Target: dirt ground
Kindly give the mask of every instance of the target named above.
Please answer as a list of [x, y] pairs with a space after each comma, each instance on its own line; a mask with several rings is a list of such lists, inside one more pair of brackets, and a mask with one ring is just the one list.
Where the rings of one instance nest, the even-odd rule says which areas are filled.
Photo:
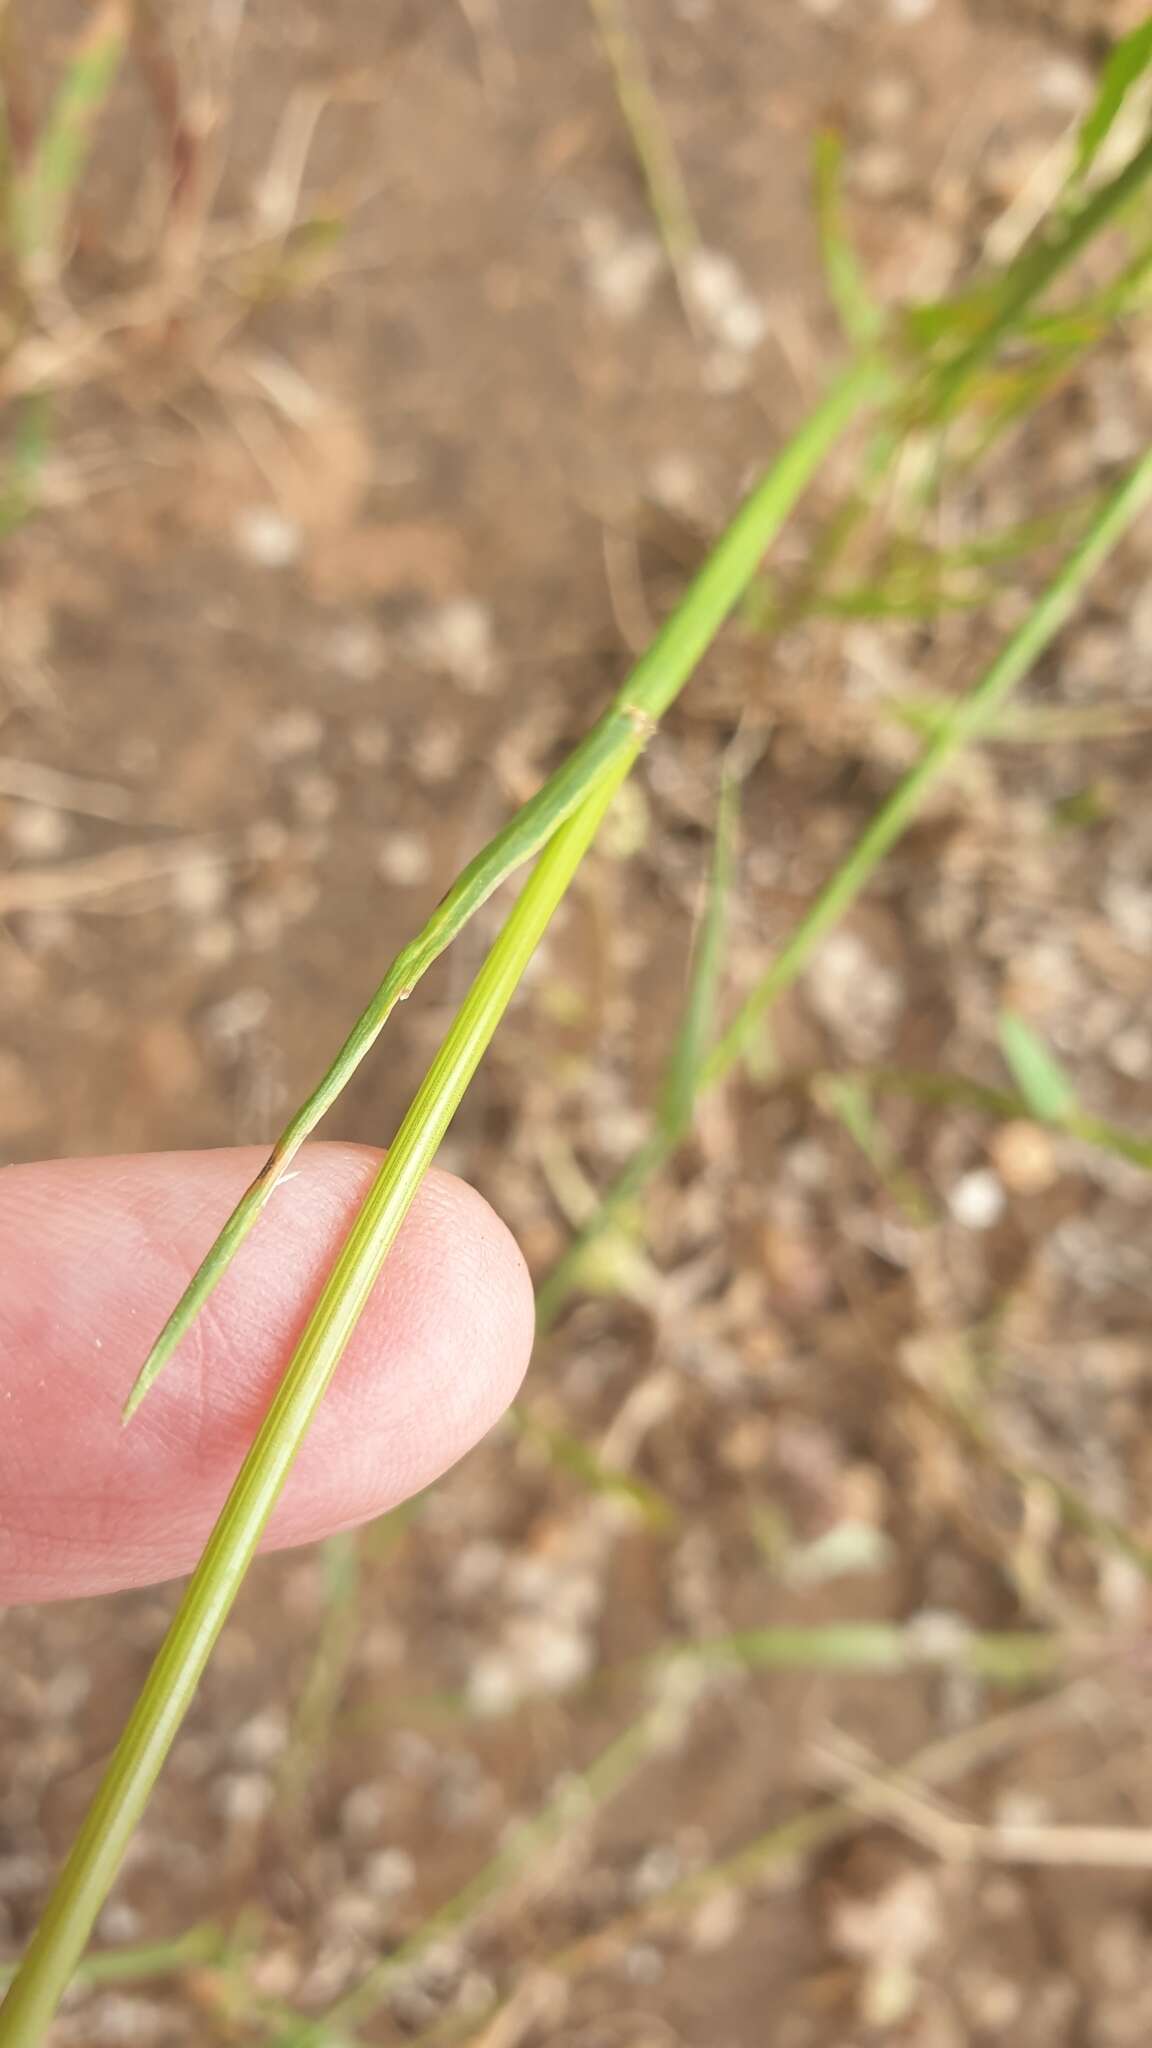
[[[412, 1939], [354, 2036], [368, 2044], [458, 2039], [486, 2048], [962, 2048], [1134, 2048], [1152, 2028], [1152, 1792], [1147, 1744], [1149, 1473], [1151, 1179], [1107, 1153], [954, 1103], [885, 1095], [878, 1120], [895, 1173], [870, 1162], [810, 1080], [878, 1066], [1005, 1084], [995, 1019], [1012, 1002], [1046, 1035], [1093, 1113], [1147, 1131], [1150, 1111], [1152, 529], [1144, 522], [1028, 690], [1038, 707], [1121, 707], [1121, 731], [984, 748], [960, 767], [773, 1022], [774, 1063], [706, 1101], [693, 1144], [650, 1194], [645, 1255], [621, 1296], [577, 1298], [538, 1350], [521, 1413], [412, 1510], [327, 1549], [263, 1561], [253, 1575], [99, 1930], [108, 1952], [202, 1932], [187, 1953], [74, 1993], [53, 2040], [162, 2048], [275, 2040], [278, 2010], [320, 2013]], [[212, 269], [179, 322], [76, 374], [55, 407], [40, 510], [7, 538], [0, 578], [0, 1156], [5, 1160], [268, 1140], [316, 1076], [383, 967], [470, 853], [584, 729], [740, 492], [817, 397], [838, 353], [812, 225], [811, 138], [825, 124], [844, 135], [854, 230], [883, 296], [931, 295], [968, 270], [1006, 207], [1027, 214], [1124, 6], [947, 0], [631, 0], [717, 285], [689, 322], [657, 239], [591, 14], [582, 0], [252, 0], [237, 16]], [[637, 1140], [677, 1015], [716, 801], [716, 763], [743, 709], [764, 740], [745, 798], [725, 1006], [747, 989], [908, 758], [884, 698], [968, 681], [1017, 610], [914, 627], [810, 620], [782, 639], [726, 642], [660, 736], [531, 975], [444, 1149], [507, 1218], [539, 1273], [565, 1246], [572, 1184], [604, 1185]], [[173, 1609], [172, 1589], [0, 1617], [0, 1952], [15, 1956]], [[1152, 411], [1147, 342], [1116, 340], [997, 471], [983, 510], [994, 527], [1093, 486], [1142, 445]], [[149, 113], [130, 78], [85, 198], [74, 272], [87, 301], [130, 277], [155, 216]], [[493, 907], [410, 1006], [332, 1116], [333, 1135], [385, 1142], [499, 913]], [[907, 1623], [901, 1670], [744, 1668], [668, 1650], [739, 1630]], [[1053, 1630], [1066, 1646], [1057, 1680], [1011, 1692], [980, 1675], [967, 1632]], [[1134, 1545], [1079, 1534], [1025, 1468], [1040, 1466]], [[1040, 1830], [1050, 1863], [970, 1840], [960, 1822]], [[294, 219], [271, 274], [235, 224]], [[510, 1862], [462, 1912], [431, 1920], [502, 1849]], [[577, 1469], [581, 1446], [637, 1482], [633, 1496]], [[190, 45], [229, 9], [174, 9]], [[900, 1767], [902, 1806], [875, 1810], [880, 1765]], [[552, 1821], [522, 1857], [514, 1825], [545, 1809]], [[1130, 1829], [1126, 1853], [1067, 1829]]]

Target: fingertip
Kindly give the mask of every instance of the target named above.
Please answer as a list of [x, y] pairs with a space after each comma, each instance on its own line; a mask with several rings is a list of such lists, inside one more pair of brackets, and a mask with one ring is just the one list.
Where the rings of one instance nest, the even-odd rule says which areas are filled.
[[[292, 1180], [278, 1188], [256, 1230], [128, 1427], [121, 1412], [144, 1352], [234, 1204], [262, 1163], [262, 1155], [235, 1151], [56, 1163], [10, 1169], [0, 1180], [0, 1353], [7, 1363], [7, 1428], [0, 1436], [0, 1592], [10, 1599], [56, 1597], [173, 1576], [194, 1564], [379, 1162], [380, 1154], [347, 1144], [305, 1147]], [[326, 1394], [269, 1527], [270, 1543], [298, 1543], [381, 1512], [430, 1482], [490, 1429], [516, 1392], [532, 1350], [533, 1300], [525, 1262], [511, 1234], [475, 1189], [437, 1171], [423, 1185]]]

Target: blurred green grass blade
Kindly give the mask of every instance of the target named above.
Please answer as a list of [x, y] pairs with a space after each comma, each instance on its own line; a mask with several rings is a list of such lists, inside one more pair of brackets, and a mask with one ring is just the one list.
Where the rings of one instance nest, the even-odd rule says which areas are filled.
[[129, 26], [127, 0], [103, 0], [74, 46], [62, 80], [38, 136], [30, 161], [13, 177], [10, 194], [12, 236], [25, 282], [35, 291], [56, 282], [61, 268], [69, 208], [86, 162], [94, 128], [110, 94], [126, 48]]
[[1069, 539], [1083, 529], [1102, 502], [1101, 494], [1082, 499], [1052, 512], [1017, 522], [996, 532], [939, 550], [936, 557], [942, 568], [993, 567], [1015, 563], [1044, 546]]
[[1105, 60], [1096, 97], [1081, 126], [1073, 179], [1081, 181], [1095, 161], [1124, 108], [1133, 89], [1152, 66], [1152, 15], [1116, 43]]
[[937, 1649], [929, 1633], [918, 1631], [915, 1623], [838, 1622], [819, 1626], [770, 1627], [732, 1632], [668, 1651], [668, 1661], [705, 1664], [742, 1663], [753, 1669], [850, 1671], [895, 1674], [932, 1666], [951, 1666], [1003, 1684], [1029, 1684], [1051, 1674], [1067, 1656], [1067, 1647], [1058, 1636], [1031, 1631], [981, 1633], [960, 1628]]
[[884, 583], [818, 594], [806, 608], [809, 616], [861, 620], [899, 619], [911, 622], [928, 621], [943, 613], [955, 613], [973, 610], [988, 602], [995, 592], [987, 588], [963, 592], [945, 589], [925, 579], [918, 588]]
[[867, 1074], [835, 1072], [816, 1077], [810, 1091], [817, 1106], [836, 1119], [865, 1158], [883, 1189], [909, 1221], [920, 1227], [932, 1219], [931, 1205], [911, 1172], [901, 1166], [873, 1112], [873, 1092]]
[[846, 229], [843, 200], [843, 143], [838, 134], [827, 130], [817, 137], [814, 155], [815, 186], [818, 229], [826, 286], [846, 337], [860, 349], [873, 345], [883, 325], [883, 314], [869, 290]]
[[954, 357], [928, 378], [922, 397], [926, 416], [940, 420], [950, 414], [974, 370], [988, 360], [1014, 332], [1021, 316], [1107, 225], [1115, 221], [1152, 174], [1152, 139], [1150, 135], [1117, 174], [1053, 224], [1049, 223], [1029, 242], [999, 280], [987, 315]]
[[[869, 1087], [902, 1094], [922, 1103], [970, 1108], [1002, 1120], [1015, 1120], [1035, 1115], [1024, 1093], [992, 1087], [960, 1075], [901, 1068], [874, 1068], [865, 1070], [861, 1077]], [[1063, 1120], [1062, 1128], [1072, 1137], [1109, 1152], [1145, 1170], [1152, 1170], [1152, 1139], [1079, 1111], [1073, 1111]]]
[[[76, 1983], [87, 1989], [179, 1975], [197, 1965], [212, 1965], [227, 1957], [230, 1945], [222, 1929], [213, 1923], [197, 1925], [169, 1941], [114, 1948], [89, 1956], [77, 1972]], [[0, 1964], [0, 1990], [4, 1989], [14, 1976], [16, 1965]]]
[[[802, 973], [820, 941], [854, 903], [882, 861], [913, 820], [931, 787], [966, 744], [987, 730], [1010, 695], [1064, 625], [1089, 582], [1152, 497], [1152, 456], [1149, 452], [1104, 500], [1081, 540], [975, 688], [947, 709], [916, 763], [873, 818], [850, 855], [822, 889], [709, 1056], [700, 1082], [704, 1089], [718, 1084], [738, 1062], [749, 1057], [772, 1006]], [[542, 1281], [537, 1294], [539, 1328], [547, 1329], [579, 1280], [580, 1262], [587, 1249], [675, 1151], [678, 1141], [657, 1129], [634, 1155], [573, 1242]]]
[[799, 976], [819, 940], [846, 912], [918, 811], [929, 789], [961, 750], [985, 729], [1072, 614], [1083, 590], [1152, 496], [1152, 455], [1147, 453], [1110, 495], [1078, 545], [973, 691], [956, 701], [917, 761], [866, 829], [849, 856], [822, 891], [736, 1017], [708, 1061], [707, 1081], [718, 1080], [743, 1054], [772, 1003]]
[[724, 962], [728, 905], [733, 881], [735, 838], [739, 808], [738, 786], [732, 776], [724, 776], [718, 806], [706, 903], [693, 952], [687, 997], [669, 1060], [658, 1110], [658, 1123], [669, 1130], [685, 1132], [691, 1122], [705, 1057], [712, 1040]]
[[614, 1227], [653, 1175], [677, 1149], [681, 1138], [658, 1126], [635, 1153], [600, 1202], [592, 1216], [581, 1227], [567, 1248], [539, 1283], [536, 1290], [536, 1323], [538, 1335], [546, 1335], [571, 1292], [580, 1284], [587, 1253]]
[[651, 79], [640, 41], [625, 12], [625, 0], [589, 0], [590, 9], [612, 78], [618, 104], [644, 184], [649, 205], [691, 322], [691, 307], [687, 300], [683, 270], [685, 260], [698, 245], [699, 236], [684, 179]]
[[631, 763], [617, 760], [547, 845], [481, 968], [406, 1115], [349, 1232], [173, 1620], [0, 2013], [0, 2048], [37, 2048], [80, 1957], [241, 1584], [289, 1471], [438, 1146], [530, 959]]
[[520, 1402], [509, 1411], [508, 1422], [523, 1439], [539, 1446], [558, 1468], [567, 1472], [591, 1491], [627, 1502], [651, 1529], [661, 1531], [674, 1527], [677, 1519], [676, 1511], [666, 1496], [655, 1487], [632, 1474], [605, 1462], [592, 1445], [574, 1431], [545, 1420]]
[[511, 1830], [507, 1840], [475, 1875], [408, 1938], [370, 1970], [365, 1978], [319, 2018], [302, 2018], [277, 2033], [270, 2048], [330, 2048], [346, 2039], [376, 2016], [394, 1985], [426, 1955], [433, 1944], [462, 1927], [538, 1863], [543, 1853], [619, 1793], [659, 1747], [668, 1716], [658, 1706], [646, 1712], [607, 1745], [584, 1770], [565, 1777], [558, 1789], [532, 1817]]
[[999, 296], [999, 281], [970, 287], [942, 298], [906, 307], [901, 316], [905, 335], [917, 350], [927, 352], [940, 343], [970, 338], [982, 330], [995, 312]]
[[0, 539], [16, 530], [29, 516], [36, 504], [39, 480], [48, 455], [51, 437], [51, 401], [46, 393], [34, 393], [17, 402], [12, 446], [0, 492]]
[[277, 1804], [282, 1811], [294, 1817], [302, 1805], [305, 1788], [328, 1744], [331, 1729], [349, 1673], [361, 1626], [361, 1530], [344, 1530], [327, 1537], [320, 1546], [323, 1609], [319, 1635], [299, 1697], [287, 1743], [276, 1773]]
[[998, 1032], [1003, 1055], [1031, 1114], [1040, 1122], [1064, 1124], [1078, 1112], [1077, 1098], [1069, 1078], [1035, 1031], [1019, 1013], [1007, 1011], [998, 1019]]
[[288, 1124], [262, 1169], [225, 1224], [149, 1352], [126, 1403], [125, 1420], [133, 1414], [246, 1238], [291, 1159], [342, 1091], [378, 1037], [389, 1016], [492, 893], [515, 869], [538, 853], [606, 772], [629, 768], [739, 600], [816, 469], [859, 411], [886, 389], [887, 373], [871, 360], [851, 367], [812, 413], [744, 503], [674, 612], [624, 683], [610, 708], [546, 783], [464, 869], [416, 938], [398, 955], [319, 1084]]
[[[1152, 260], [1152, 247], [1142, 247], [1109, 286], [1067, 312], [1073, 327], [1057, 322], [1050, 345], [1007, 367], [996, 361], [1005, 342], [1019, 343], [1036, 317], [1032, 308], [1100, 232], [1119, 217], [1152, 172], [1152, 142], [1140, 149], [1118, 175], [1070, 212], [1056, 208], [1010, 266], [959, 294], [901, 312], [900, 329], [913, 362], [904, 389], [873, 437], [863, 467], [863, 484], [834, 512], [814, 550], [802, 590], [769, 607], [764, 623], [775, 631], [808, 615], [827, 597], [832, 569], [873, 516], [911, 426], [941, 427], [959, 414], [962, 399], [972, 414], [988, 413], [963, 453], [961, 467], [969, 470], [1063, 381], [1084, 352], [1104, 336], [1113, 321], [1139, 302]], [[918, 495], [926, 503], [937, 478], [927, 480]], [[853, 601], [877, 609], [862, 589]]]

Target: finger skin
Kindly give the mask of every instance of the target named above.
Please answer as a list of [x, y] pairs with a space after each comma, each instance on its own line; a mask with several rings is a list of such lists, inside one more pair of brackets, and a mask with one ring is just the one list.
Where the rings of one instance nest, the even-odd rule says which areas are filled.
[[[264, 1154], [241, 1150], [37, 1164], [0, 1170], [0, 1605], [102, 1592], [181, 1575], [194, 1565], [380, 1156], [364, 1147], [309, 1145], [130, 1426], [122, 1428], [120, 1409], [148, 1346]], [[268, 1548], [302, 1543], [380, 1512], [428, 1484], [483, 1435], [515, 1394], [532, 1346], [532, 1295], [524, 1262], [508, 1231], [477, 1193], [449, 1175], [433, 1173], [420, 1192], [294, 1467], [269, 1529]]]

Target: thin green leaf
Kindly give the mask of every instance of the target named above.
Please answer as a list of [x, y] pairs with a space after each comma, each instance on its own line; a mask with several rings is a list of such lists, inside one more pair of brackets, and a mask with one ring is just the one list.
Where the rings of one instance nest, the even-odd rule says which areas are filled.
[[827, 130], [817, 137], [814, 166], [818, 224], [825, 279], [830, 297], [847, 338], [858, 347], [871, 346], [883, 326], [883, 312], [870, 293], [846, 229], [843, 202], [843, 145], [840, 136]]
[[905, 578], [903, 585], [884, 583], [816, 594], [805, 608], [809, 616], [851, 619], [900, 619], [910, 621], [928, 621], [942, 614], [973, 610], [986, 603], [996, 591], [986, 588], [965, 591], [947, 590], [925, 578], [918, 587], [911, 587]]
[[287, 1476], [412, 1202], [497, 1025], [630, 763], [626, 757], [613, 764], [545, 848], [466, 997], [360, 1209], [175, 1615], [0, 2013], [0, 2048], [36, 2048], [71, 1977], [249, 1566]]
[[617, 102], [644, 184], [647, 199], [677, 285], [688, 326], [694, 326], [695, 316], [685, 265], [700, 241], [684, 177], [651, 80], [641, 43], [626, 14], [624, 0], [589, 0], [590, 8], [613, 81]]
[[725, 777], [719, 798], [707, 898], [694, 949], [686, 1001], [668, 1064], [657, 1117], [662, 1128], [684, 1132], [691, 1124], [704, 1061], [714, 1034], [714, 1022], [724, 961], [728, 904], [733, 879], [735, 838], [739, 806], [738, 786], [732, 776]]
[[861, 407], [885, 389], [885, 373], [869, 361], [851, 370], [810, 417], [733, 520], [682, 601], [626, 681], [611, 707], [550, 779], [464, 869], [418, 936], [399, 954], [320, 1083], [290, 1121], [265, 1164], [229, 1218], [151, 1349], [125, 1405], [125, 1420], [133, 1414], [244, 1241], [292, 1158], [338, 1097], [378, 1037], [389, 1016], [500, 883], [539, 851], [606, 773], [631, 767], [654, 727], [681, 689], [758, 569], [759, 563], [823, 458]]
[[319, 2018], [298, 2018], [276, 2035], [271, 2048], [334, 2048], [374, 2017], [397, 1982], [421, 1960], [435, 1944], [459, 1928], [538, 1863], [545, 1850], [585, 1823], [590, 1814], [616, 1796], [658, 1749], [667, 1728], [667, 1712], [659, 1707], [648, 1711], [612, 1740], [583, 1772], [571, 1774], [534, 1816], [515, 1827], [495, 1854], [452, 1898], [431, 1914], [411, 1936], [372, 1967], [362, 1981]]
[[1003, 1055], [1031, 1114], [1040, 1122], [1064, 1124], [1079, 1111], [1076, 1093], [1067, 1075], [1037, 1034], [1021, 1015], [1010, 1011], [1002, 1013], [998, 1021], [998, 1031]]
[[360, 1557], [361, 1532], [343, 1530], [328, 1537], [320, 1547], [323, 1617], [313, 1657], [299, 1695], [289, 1739], [276, 1775], [278, 1805], [291, 1814], [300, 1808], [306, 1783], [326, 1748], [359, 1636], [361, 1584]]
[[[108, 1949], [88, 1957], [77, 1973], [77, 1984], [86, 1989], [181, 1975], [197, 1965], [212, 1965], [227, 1957], [230, 1946], [221, 1928], [211, 1922], [193, 1927], [171, 1941]], [[12, 1980], [16, 1965], [0, 1964], [0, 1991]]]
[[667, 1497], [655, 1487], [631, 1474], [605, 1462], [596, 1449], [573, 1431], [546, 1421], [521, 1403], [509, 1411], [509, 1422], [525, 1439], [538, 1445], [555, 1465], [570, 1474], [591, 1491], [625, 1501], [636, 1511], [640, 1519], [654, 1530], [667, 1530], [675, 1525], [678, 1516]]
[[1152, 19], [1151, 15], [1116, 44], [1105, 61], [1096, 98], [1080, 128], [1074, 179], [1082, 180], [1098, 156], [1134, 88], [1152, 66]]
[[1152, 140], [1149, 136], [1119, 173], [1061, 219], [1054, 229], [1048, 224], [1029, 242], [997, 283], [992, 306], [970, 340], [926, 381], [921, 401], [923, 416], [941, 420], [954, 411], [957, 400], [976, 368], [986, 362], [1013, 333], [1022, 315], [1105, 227], [1116, 219], [1152, 174]]
[[893, 1675], [933, 1663], [962, 1669], [1003, 1684], [1028, 1684], [1052, 1673], [1067, 1656], [1067, 1648], [1056, 1636], [1037, 1632], [969, 1633], [960, 1631], [936, 1648], [931, 1637], [911, 1625], [862, 1622], [841, 1622], [825, 1625], [752, 1629], [714, 1637], [663, 1653], [669, 1661], [708, 1664], [734, 1661], [758, 1669], [858, 1671]]
[[25, 279], [34, 290], [56, 281], [61, 265], [69, 205], [86, 161], [93, 131], [111, 91], [125, 51], [128, 29], [126, 0], [103, 0], [77, 43], [40, 134], [31, 160], [13, 181], [11, 194], [13, 238]]
[[813, 1084], [812, 1093], [817, 1105], [835, 1117], [861, 1152], [884, 1189], [910, 1222], [919, 1225], [931, 1220], [931, 1206], [913, 1176], [902, 1167], [873, 1113], [872, 1092], [867, 1075], [844, 1073], [820, 1075]]
[[[962, 1076], [898, 1068], [875, 1068], [866, 1070], [861, 1077], [869, 1087], [896, 1092], [925, 1103], [966, 1107], [1008, 1121], [1036, 1114], [1024, 1093], [994, 1088]], [[1071, 1112], [1062, 1123], [1069, 1135], [1152, 1172], [1152, 1139], [1080, 1112]]]
[[[1036, 604], [971, 693], [954, 703], [936, 728], [919, 759], [876, 814], [847, 859], [829, 880], [749, 996], [709, 1057], [702, 1078], [702, 1089], [716, 1085], [754, 1049], [768, 1012], [805, 969], [818, 944], [849, 909], [919, 811], [928, 793], [960, 751], [992, 725], [1005, 702], [1066, 622], [1086, 586], [1152, 497], [1152, 453], [1146, 455], [1101, 505], [1087, 531]], [[640, 1147], [537, 1291], [538, 1315], [546, 1328], [579, 1281], [580, 1261], [587, 1249], [678, 1147], [657, 1130]]]
[[47, 457], [50, 443], [51, 404], [47, 394], [35, 393], [23, 399], [18, 405], [11, 452], [0, 488], [0, 539], [15, 530], [28, 518], [36, 503], [39, 480]]

